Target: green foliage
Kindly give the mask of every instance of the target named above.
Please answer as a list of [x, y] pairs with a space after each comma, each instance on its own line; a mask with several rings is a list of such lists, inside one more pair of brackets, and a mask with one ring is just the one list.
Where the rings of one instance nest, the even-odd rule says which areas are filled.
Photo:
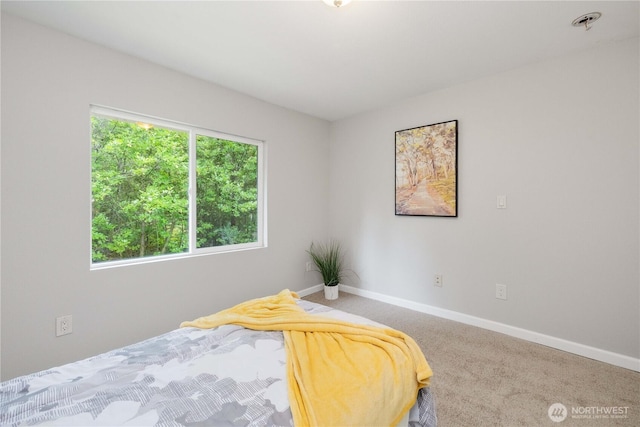
[[197, 247], [205, 247], [253, 242], [257, 237], [257, 146], [238, 143], [221, 139], [198, 135], [196, 139], [197, 163], [196, 173], [197, 189]]
[[[93, 115], [92, 120], [92, 258], [94, 262], [185, 252], [189, 250], [189, 132], [155, 127], [147, 130], [131, 122]], [[197, 248], [255, 241], [257, 230], [257, 147], [225, 140], [197, 136], [197, 187], [196, 209]]]
[[343, 278], [344, 268], [343, 254], [340, 244], [333, 240], [326, 244], [317, 244], [312, 242], [310, 247], [307, 251], [311, 257], [316, 267], [317, 271], [319, 271], [323, 279], [324, 284], [328, 286], [335, 286], [339, 284]]

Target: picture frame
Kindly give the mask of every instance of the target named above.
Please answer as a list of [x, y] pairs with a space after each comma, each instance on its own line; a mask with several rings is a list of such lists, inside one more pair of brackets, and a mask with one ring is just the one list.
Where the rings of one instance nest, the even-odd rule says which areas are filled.
[[458, 120], [447, 121], [398, 131], [395, 132], [395, 214], [401, 216], [415, 216], [458, 217]]

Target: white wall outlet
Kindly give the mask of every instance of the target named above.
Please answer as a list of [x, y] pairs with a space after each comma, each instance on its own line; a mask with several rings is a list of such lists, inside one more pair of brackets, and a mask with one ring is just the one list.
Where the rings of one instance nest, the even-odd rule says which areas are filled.
[[56, 318], [56, 336], [60, 336], [70, 334], [72, 333], [72, 315], [67, 315]]
[[441, 287], [443, 286], [443, 276], [440, 274], [436, 274], [434, 277], [434, 286]]
[[305, 265], [305, 272], [308, 272], [313, 271], [313, 263], [311, 261], [307, 261]]
[[507, 285], [501, 284], [496, 284], [496, 298], [498, 299], [507, 300]]
[[497, 198], [497, 208], [500, 209], [506, 209], [507, 207], [507, 196], [505, 195], [498, 195]]

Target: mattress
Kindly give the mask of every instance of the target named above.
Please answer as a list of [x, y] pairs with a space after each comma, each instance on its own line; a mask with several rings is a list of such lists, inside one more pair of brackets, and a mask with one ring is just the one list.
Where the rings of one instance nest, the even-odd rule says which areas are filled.
[[[280, 331], [255, 331], [234, 325], [225, 325], [214, 329], [180, 328], [144, 341], [80, 361], [13, 379], [0, 384], [0, 424], [4, 426], [41, 425], [173, 426], [293, 426], [286, 381], [284, 337]], [[408, 414], [408, 426], [435, 426], [437, 422], [434, 399], [430, 387], [419, 390], [415, 404]], [[382, 326], [370, 320], [304, 300], [297, 301], [305, 311], [352, 322]]]

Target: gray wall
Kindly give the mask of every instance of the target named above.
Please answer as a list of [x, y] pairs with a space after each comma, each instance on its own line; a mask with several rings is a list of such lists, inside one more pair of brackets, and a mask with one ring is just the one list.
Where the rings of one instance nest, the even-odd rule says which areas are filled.
[[[327, 236], [328, 164], [329, 122], [286, 110], [9, 16], [2, 15], [2, 318], [2, 375], [5, 379], [99, 353], [176, 328], [181, 321], [209, 314], [246, 299], [271, 294], [285, 288], [300, 290], [321, 282], [315, 274], [305, 273], [306, 249], [312, 240]], [[91, 103], [129, 110], [267, 141], [268, 248], [95, 271], [90, 271], [90, 162], [89, 107]], [[72, 313], [74, 333], [55, 338], [55, 317]]]
[[[353, 285], [361, 289], [470, 315], [631, 357], [640, 357], [639, 236], [639, 92], [638, 39], [634, 39], [519, 69], [425, 95], [332, 124], [330, 232], [344, 239], [361, 280]], [[459, 120], [459, 218], [394, 216], [394, 131], [454, 119]], [[508, 301], [495, 299], [496, 283], [508, 285]], [[507, 195], [507, 210], [496, 210], [496, 195]], [[444, 287], [433, 287], [433, 274], [443, 274]]]
[[[3, 14], [2, 21], [2, 173], [1, 360], [4, 379], [85, 357], [173, 329], [183, 320], [210, 313], [243, 300], [288, 288], [300, 290], [321, 282], [316, 275], [303, 273], [309, 241], [329, 235], [341, 238], [359, 278], [348, 284], [359, 288], [491, 320], [632, 357], [640, 358], [639, 233], [639, 174], [638, 40], [633, 40], [534, 65], [425, 95], [332, 124], [289, 111]], [[90, 272], [90, 218], [89, 103], [103, 104], [267, 141], [268, 248]], [[459, 218], [395, 217], [394, 212], [394, 131], [452, 119], [459, 119]], [[54, 318], [65, 313], [74, 315], [74, 334], [55, 338]], [[494, 298], [495, 282], [509, 285], [509, 300], [500, 302]], [[496, 210], [497, 194], [508, 195], [508, 210]], [[435, 273], [445, 276], [442, 289], [431, 285]]]

